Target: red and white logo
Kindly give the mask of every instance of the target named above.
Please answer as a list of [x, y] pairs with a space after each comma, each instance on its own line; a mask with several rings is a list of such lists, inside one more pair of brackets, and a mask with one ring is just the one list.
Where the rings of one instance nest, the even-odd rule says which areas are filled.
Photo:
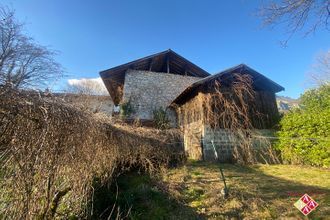
[[318, 202], [317, 204], [314, 200], [310, 200], [307, 204], [308, 207], [312, 209], [314, 209], [318, 206]]
[[310, 200], [311, 202], [311, 198], [306, 194], [304, 195], [300, 198], [303, 202], [307, 204]]
[[318, 203], [313, 200], [308, 194], [305, 194], [293, 205], [298, 209], [306, 216], [315, 209], [318, 205]]
[[311, 212], [312, 208], [311, 210], [308, 206], [304, 206], [301, 210], [301, 212], [305, 215], [307, 215]]

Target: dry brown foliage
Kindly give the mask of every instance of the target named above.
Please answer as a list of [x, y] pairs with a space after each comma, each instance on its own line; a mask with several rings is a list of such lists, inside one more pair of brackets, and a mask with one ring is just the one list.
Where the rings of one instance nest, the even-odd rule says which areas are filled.
[[172, 158], [180, 160], [181, 147], [164, 143], [178, 139], [177, 132], [164, 132], [145, 129], [141, 128], [132, 130], [126, 126], [111, 124], [106, 117], [96, 117], [92, 113], [80, 111], [71, 105], [54, 98], [44, 99], [28, 93], [1, 87], [0, 92], [0, 162], [1, 166], [0, 181], [0, 217], [6, 217], [10, 219], [37, 219], [68, 218], [68, 214], [74, 214], [84, 218], [90, 216], [92, 209], [88, 209], [90, 203], [93, 199], [93, 181], [96, 177], [104, 181], [109, 181], [114, 175], [132, 167], [136, 167], [152, 173], [162, 166], [168, 165]]
[[265, 139], [258, 139], [259, 144], [267, 147], [256, 149], [255, 131], [254, 126], [262, 121], [264, 116], [260, 112], [255, 104], [256, 93], [253, 87], [253, 83], [251, 76], [237, 73], [214, 80], [199, 92], [195, 98], [185, 104], [185, 108], [179, 108], [178, 113], [181, 125], [186, 125], [192, 122], [201, 121], [203, 125], [209, 126], [214, 132], [222, 128], [229, 133], [231, 141], [235, 144], [234, 149], [234, 161], [241, 163], [250, 164], [260, 162], [258, 158], [262, 157], [263, 162], [278, 162], [275, 154], [270, 147], [270, 142]]

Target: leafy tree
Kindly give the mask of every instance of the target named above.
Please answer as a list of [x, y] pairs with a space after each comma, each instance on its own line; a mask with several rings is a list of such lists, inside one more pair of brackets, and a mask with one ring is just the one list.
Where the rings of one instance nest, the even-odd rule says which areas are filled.
[[330, 84], [325, 84], [316, 89], [312, 89], [304, 93], [301, 98], [301, 108], [292, 110], [291, 112], [284, 116], [280, 123], [281, 128], [279, 132], [278, 131], [279, 141], [277, 147], [282, 153], [283, 160], [293, 163], [297, 163], [306, 164], [329, 167], [330, 165]]

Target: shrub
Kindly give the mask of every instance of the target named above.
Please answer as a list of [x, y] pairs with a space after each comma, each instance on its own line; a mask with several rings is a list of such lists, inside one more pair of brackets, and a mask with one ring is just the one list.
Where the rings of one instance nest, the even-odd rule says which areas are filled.
[[131, 102], [131, 100], [128, 100], [128, 101], [121, 104], [121, 106], [120, 113], [121, 117], [125, 118], [129, 118], [131, 115], [135, 113], [135, 110]]
[[280, 123], [280, 131], [278, 132], [279, 140], [277, 147], [281, 152], [283, 160], [288, 162], [329, 167], [330, 165], [330, 85], [324, 85], [318, 88], [310, 90], [304, 93], [301, 98], [301, 107], [298, 109], [294, 109], [283, 117]]
[[101, 185], [111, 181], [114, 175], [126, 171], [132, 167], [151, 172], [156, 171], [161, 167], [169, 164], [170, 160], [178, 158], [183, 154], [182, 149], [177, 146], [167, 144], [165, 148], [165, 143], [176, 141], [176, 131], [157, 132], [141, 128], [132, 128], [127, 126], [111, 124], [107, 118], [101, 118], [94, 114], [79, 110], [72, 106], [55, 98], [42, 99], [39, 95], [0, 87], [0, 214], [0, 218], [5, 217], [9, 219], [51, 219], [56, 218], [67, 219], [76, 216], [80, 219], [89, 219], [94, 207], [87, 206], [95, 200], [93, 183], [98, 180]]
[[155, 124], [156, 128], [161, 129], [166, 129], [170, 127], [169, 120], [165, 110], [161, 107], [159, 108], [154, 110], [153, 113], [153, 120]]

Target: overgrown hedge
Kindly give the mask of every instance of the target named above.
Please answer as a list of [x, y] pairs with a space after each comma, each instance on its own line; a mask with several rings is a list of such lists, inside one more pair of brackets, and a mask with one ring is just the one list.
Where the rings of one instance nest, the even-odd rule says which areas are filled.
[[279, 140], [277, 147], [282, 153], [283, 160], [292, 163], [307, 164], [312, 165], [330, 167], [330, 85], [328, 84], [315, 89], [312, 89], [304, 93], [301, 98], [301, 107], [293, 110], [284, 116], [280, 123], [280, 131], [278, 132]]
[[162, 132], [140, 128], [132, 129], [126, 126], [113, 124], [105, 117], [97, 117], [91, 113], [82, 111], [53, 97], [44, 98], [39, 95], [0, 87], [0, 209], [0, 218], [17, 219], [49, 219], [56, 218], [67, 219], [73, 216], [83, 219], [90, 218], [93, 214], [93, 209], [94, 191], [93, 184], [97, 178], [100, 183], [108, 183], [117, 174], [133, 167], [137, 167], [150, 172], [157, 171], [160, 167], [168, 165], [172, 159], [180, 160], [181, 150], [180, 146], [165, 144], [169, 143], [178, 142], [177, 132], [166, 131]]

